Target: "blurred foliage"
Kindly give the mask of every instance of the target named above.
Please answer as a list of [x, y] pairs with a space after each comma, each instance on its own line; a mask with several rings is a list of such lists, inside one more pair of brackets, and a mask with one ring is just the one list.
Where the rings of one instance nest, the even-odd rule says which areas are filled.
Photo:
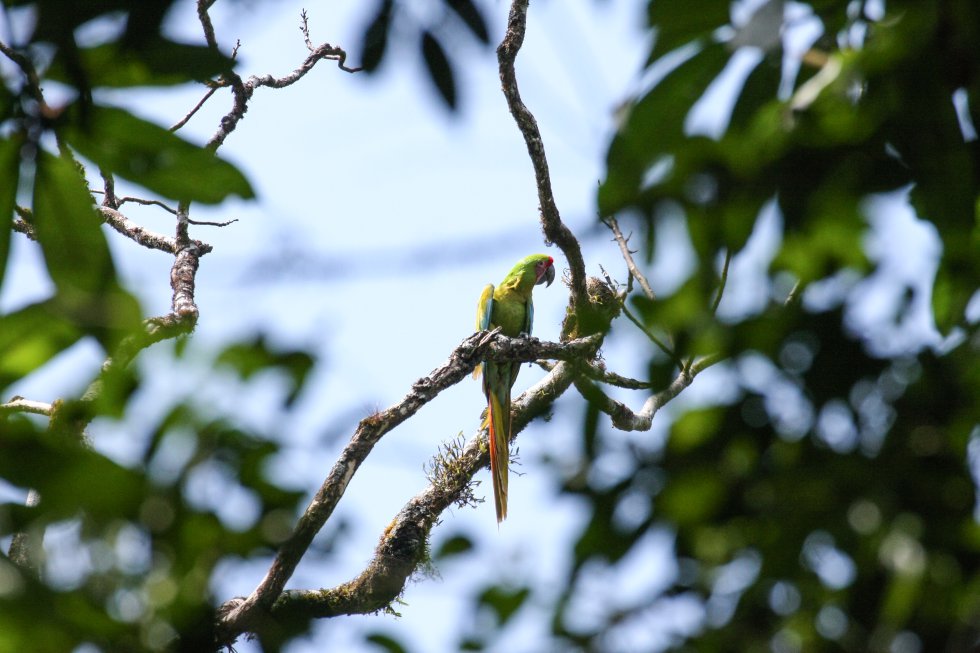
[[391, 42], [416, 42], [421, 62], [434, 89], [449, 110], [454, 112], [458, 107], [457, 66], [453, 61], [459, 57], [459, 51], [468, 41], [479, 47], [490, 46], [490, 34], [480, 3], [474, 0], [435, 0], [427, 4], [423, 12], [406, 0], [378, 0], [364, 29], [360, 48], [362, 67], [366, 72], [373, 73], [380, 69], [385, 60], [392, 58]]
[[[664, 446], [616, 433], [593, 407], [587, 411], [583, 432], [587, 462], [612, 456], [619, 462], [614, 478], [581, 470], [567, 477], [565, 491], [587, 500], [592, 515], [574, 545], [574, 561], [554, 614], [553, 631], [564, 650], [817, 651], [974, 651], [980, 635], [980, 539], [976, 481], [980, 474], [980, 333], [965, 309], [980, 287], [980, 152], [974, 126], [980, 123], [980, 10], [973, 0], [758, 2], [651, 0], [647, 17], [653, 40], [647, 64], [652, 83], [628, 104], [608, 150], [607, 174], [598, 194], [599, 213], [630, 220], [651, 261], [662, 216], [683, 216], [698, 263], [694, 275], [673, 293], [652, 301], [639, 294], [628, 299], [648, 327], [668, 331], [680, 358], [721, 353], [729, 392], [721, 402], [675, 413]], [[866, 200], [878, 193], [903, 193], [919, 220], [932, 224], [943, 245], [932, 297], [933, 317], [947, 344], [926, 349], [923, 341], [898, 350], [871, 347], [874, 334], [849, 332], [842, 275], [858, 280], [879, 272], [863, 246], [870, 229]], [[743, 250], [764, 206], [775, 207], [782, 233], [768, 270], [768, 306], [718, 319], [712, 310], [725, 254]], [[594, 579], [620, 575], [648, 549], [652, 533], [672, 533], [677, 569], [638, 599], [596, 586]], [[697, 616], [696, 625], [656, 631], [650, 620], [654, 604]], [[726, 118], [718, 132], [700, 133], [692, 116], [707, 97]], [[675, 375], [674, 363], [650, 347], [651, 379]], [[743, 79], [730, 77], [735, 53], [752, 53], [755, 61]], [[809, 286], [837, 287], [837, 302], [807, 302]], [[818, 25], [819, 35], [808, 50], [797, 27]], [[881, 314], [878, 323], [900, 322], [909, 297], [895, 315]], [[729, 101], [716, 92], [722, 77], [733, 91]], [[786, 304], [786, 293], [795, 281], [799, 296]], [[582, 618], [582, 600], [599, 606]]]
[[[200, 402], [174, 394], [158, 421], [143, 415], [131, 437], [136, 459], [121, 462], [88, 440], [88, 431], [131, 419], [142, 382], [139, 367], [115, 365], [89, 379], [88, 392], [54, 401], [50, 419], [8, 411], [0, 412], [0, 471], [6, 502], [0, 505], [0, 651], [66, 652], [86, 643], [92, 651], [213, 651], [216, 598], [210, 592], [220, 563], [271, 552], [288, 533], [303, 494], [284, 488], [266, 469], [280, 448], [271, 438], [214, 415]], [[120, 281], [99, 212], [85, 176], [102, 170], [145, 187], [149, 198], [214, 203], [233, 195], [250, 198], [253, 190], [241, 172], [211, 152], [125, 110], [94, 102], [93, 89], [176, 85], [220, 76], [231, 70], [232, 60], [208, 48], [171, 42], [161, 35], [162, 20], [173, 1], [28, 2], [5, 0], [2, 8], [18, 27], [0, 86], [0, 207], [5, 223], [0, 232], [0, 283], [7, 263], [13, 220], [36, 241], [52, 284], [50, 297], [0, 313], [0, 389], [3, 403], [11, 399], [10, 387], [84, 339], [98, 344], [108, 357], [132, 355], [133, 343], [145, 338], [142, 309]], [[313, 360], [304, 352], [281, 351], [260, 339], [229, 347], [216, 363], [236, 372], [241, 383], [266, 369], [284, 374], [288, 383], [282, 403], [287, 408], [301, 393]], [[79, 28], [103, 20], [99, 42], [78, 41]], [[37, 89], [59, 86], [62, 91], [50, 105]], [[22, 501], [28, 489], [38, 492], [39, 503]]]

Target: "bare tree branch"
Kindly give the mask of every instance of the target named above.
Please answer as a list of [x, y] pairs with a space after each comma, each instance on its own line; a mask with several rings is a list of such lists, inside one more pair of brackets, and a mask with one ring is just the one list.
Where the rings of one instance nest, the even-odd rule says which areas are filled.
[[497, 50], [500, 77], [503, 91], [510, 111], [523, 135], [534, 170], [537, 185], [542, 228], [547, 241], [558, 245], [565, 255], [570, 267], [571, 308], [573, 312], [588, 305], [585, 264], [578, 241], [562, 220], [554, 198], [543, 141], [534, 116], [522, 101], [516, 80], [515, 62], [525, 36], [529, 0], [514, 0], [511, 5], [506, 32]]
[[238, 217], [230, 220], [224, 221], [201, 221], [190, 219], [188, 219], [188, 223], [193, 225], [202, 226], [206, 226], [225, 227], [230, 225], [238, 221]]
[[[104, 168], [100, 166], [99, 171], [101, 177], [104, 185], [102, 206], [114, 209], [119, 209], [120, 203], [115, 194], [115, 187], [114, 178], [110, 172]], [[92, 194], [98, 194], [99, 191], [92, 190]]]
[[0, 415], [19, 412], [49, 416], [52, 411], [52, 405], [48, 403], [36, 401], [28, 400], [20, 396], [14, 396], [10, 401], [0, 404]]
[[[366, 614], [386, 609], [401, 594], [408, 579], [423, 559], [429, 534], [444, 510], [457, 501], [476, 473], [489, 464], [484, 431], [479, 431], [450, 465], [442, 466], [437, 477], [432, 478], [428, 487], [407, 502], [384, 531], [373, 558], [362, 573], [350, 581], [332, 589], [284, 591], [269, 608], [272, 617], [287, 616], [291, 618], [324, 618], [348, 614]], [[513, 402], [513, 437], [523, 430], [531, 420], [540, 415], [572, 384], [574, 364], [559, 362], [549, 374]], [[509, 360], [519, 352], [508, 348], [518, 341], [497, 336], [498, 340], [490, 348], [491, 353], [496, 346], [505, 345], [498, 350], [501, 360]], [[219, 610], [226, 615], [224, 623], [248, 601], [234, 598]], [[554, 353], [569, 351], [572, 359], [581, 355], [554, 343], [539, 343]], [[461, 374], [466, 375], [474, 362], [479, 359], [478, 348], [467, 356], [468, 364]], [[251, 619], [246, 626], [260, 630], [270, 624], [264, 619]], [[598, 339], [585, 339], [567, 344], [584, 347], [587, 352]], [[480, 342], [469, 344], [482, 334], [476, 334], [458, 347], [454, 354], [469, 346], [480, 347]], [[239, 619], [235, 624], [238, 633], [245, 624]]]
[[215, 0], [198, 0], [197, 7], [198, 18], [201, 23], [204, 33], [206, 41], [210, 48], [217, 50], [218, 46], [215, 33], [212, 22], [208, 13], [209, 8], [213, 5]]
[[176, 254], [177, 248], [175, 239], [145, 229], [128, 218], [117, 210], [106, 206], [99, 206], [98, 210], [106, 223], [119, 233], [139, 244], [150, 249], [154, 249], [172, 254]]
[[[299, 67], [287, 75], [278, 78], [268, 74], [261, 76], [252, 76], [245, 82], [237, 74], [231, 73], [218, 84], [231, 87], [234, 99], [232, 108], [221, 120], [219, 128], [205, 146], [212, 150], [216, 150], [244, 117], [248, 109], [248, 103], [257, 87], [283, 88], [293, 84], [310, 72], [319, 60], [335, 60], [341, 70], [350, 73], [358, 72], [362, 68], [352, 68], [345, 65], [347, 55], [345, 49], [325, 43], [313, 48], [309, 38], [307, 18], [305, 11], [301, 15], [302, 21], [301, 30], [310, 53]], [[210, 32], [209, 44], [213, 42], [213, 32], [206, 8], [201, 9], [207, 0], [199, 0], [198, 8], [203, 24], [206, 18], [205, 33]], [[212, 47], [217, 47], [216, 41]], [[174, 126], [179, 127], [182, 123]]]
[[[297, 524], [292, 535], [281, 545], [276, 557], [265, 577], [248, 598], [233, 601], [223, 605], [220, 629], [224, 640], [233, 641], [238, 634], [255, 628], [264, 612], [269, 611], [282, 593], [285, 585], [316, 535], [329, 518], [356, 471], [381, 437], [408, 419], [442, 391], [463, 379], [483, 360], [530, 362], [542, 358], [567, 360], [592, 358], [601, 340], [598, 335], [565, 343], [543, 342], [533, 338], [508, 338], [495, 331], [476, 333], [464, 340], [451, 354], [447, 362], [413, 384], [411, 391], [398, 403], [361, 421], [327, 477]], [[527, 423], [517, 416], [514, 421], [514, 434]], [[520, 398], [514, 406], [522, 406]], [[553, 378], [557, 372], [553, 371], [548, 378]]]
[[188, 233], [187, 205], [183, 203], [178, 209], [178, 216], [175, 243], [175, 260], [171, 270], [171, 286], [173, 291], [172, 302], [172, 311], [180, 320], [189, 319], [196, 323], [199, 312], [195, 302], [195, 280], [200, 258], [205, 252], [198, 241], [190, 240]]
[[593, 383], [583, 377], [576, 377], [575, 382], [576, 387], [583, 396], [600, 410], [610, 416], [614, 427], [626, 431], [645, 431], [651, 428], [653, 418], [660, 409], [690, 385], [698, 374], [721, 360], [722, 356], [706, 356], [693, 363], [688, 367], [681, 370], [670, 385], [663, 390], [650, 396], [638, 412], [634, 412], [623, 403], [613, 399], [604, 393]]
[[209, 89], [198, 103], [180, 120], [169, 128], [170, 132], [175, 132], [184, 126], [203, 106], [214, 94], [222, 86], [218, 85], [213, 85]]
[[624, 237], [619, 227], [615, 217], [610, 217], [603, 220], [613, 233], [615, 239], [618, 244], [630, 274], [636, 279], [644, 293], [650, 301], [655, 301], [656, 297], [648, 281], [645, 276], [636, 264], [632, 255], [634, 252], [630, 250], [628, 245], [629, 237]]
[[626, 389], [640, 390], [649, 389], [653, 386], [651, 383], [629, 378], [607, 370], [601, 361], [592, 362], [590, 361], [582, 366], [582, 371], [592, 380]]
[[158, 200], [150, 200], [128, 196], [126, 196], [118, 199], [118, 206], [121, 206], [126, 203], [130, 202], [146, 206], [157, 206], [174, 215], [177, 215], [177, 210], [163, 202]]

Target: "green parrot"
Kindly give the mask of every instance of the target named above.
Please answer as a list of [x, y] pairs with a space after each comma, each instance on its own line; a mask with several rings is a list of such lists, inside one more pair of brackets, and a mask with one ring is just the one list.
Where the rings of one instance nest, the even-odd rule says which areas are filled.
[[[533, 319], [532, 289], [545, 282], [550, 286], [555, 277], [554, 259], [548, 255], [537, 254], [528, 256], [517, 263], [498, 286], [489, 283], [481, 294], [477, 309], [476, 330], [500, 328], [503, 334], [512, 337], [531, 334]], [[511, 390], [520, 369], [520, 363], [485, 361], [476, 367], [473, 377], [477, 378], [483, 369], [483, 390], [488, 400], [487, 419], [484, 424], [489, 426], [489, 447], [494, 499], [498, 525], [507, 515], [507, 498], [509, 450], [511, 431]]]

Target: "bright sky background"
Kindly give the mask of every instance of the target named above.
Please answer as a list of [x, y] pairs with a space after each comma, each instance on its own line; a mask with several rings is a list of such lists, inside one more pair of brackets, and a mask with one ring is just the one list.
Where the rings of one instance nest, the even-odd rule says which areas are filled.
[[[149, 378], [127, 419], [93, 434], [96, 447], [126, 462], [140, 454], [139, 437], [174, 398], [187, 398], [243, 420], [287, 444], [273, 474], [311, 493], [318, 487], [360, 418], [401, 399], [416, 379], [438, 366], [473, 328], [476, 299], [485, 283], [498, 282], [518, 258], [540, 251], [554, 255], [560, 272], [567, 266], [557, 249], [543, 247], [534, 178], [522, 138], [505, 106], [492, 49], [459, 48], [460, 115], [450, 116], [429, 86], [414, 45], [395, 46], [378, 76], [348, 75], [326, 60], [291, 88], [256, 90], [245, 118], [219, 152], [246, 172], [260, 199], [192, 209], [192, 219], [239, 221], [225, 228], [194, 227], [191, 235], [214, 245], [214, 252], [203, 258], [196, 282], [200, 321], [184, 361], [173, 364], [166, 353], [147, 351], [141, 361]], [[627, 275], [607, 232], [595, 227], [594, 198], [616, 106], [637, 89], [648, 44], [640, 31], [645, 3], [536, 0], [530, 10], [526, 41], [516, 69], [524, 100], [540, 123], [561, 215], [581, 239], [591, 275], [602, 266], [622, 281]], [[519, 438], [522, 476], [512, 476], [509, 519], [497, 530], [491, 505], [448, 511], [433, 534], [433, 547], [457, 532], [476, 539], [479, 551], [439, 568], [441, 577], [408, 585], [399, 618], [370, 616], [325, 620], [316, 627], [316, 645], [298, 644], [289, 651], [361, 650], [359, 628], [389, 632], [416, 651], [452, 650], [461, 633], [474, 629], [466, 598], [491, 578], [533, 583], [546, 593], [568, 564], [562, 545], [580, 529], [585, 514], [553, 485], [552, 475], [537, 472], [544, 457], [575, 462], [579, 447], [580, 400], [572, 390], [556, 404], [553, 420], [534, 422]], [[475, 432], [484, 400], [478, 383], [466, 381], [444, 393], [380, 442], [352, 482], [324, 536], [346, 525], [331, 554], [301, 565], [288, 588], [333, 587], [362, 571], [382, 531], [405, 502], [426, 485], [422, 467], [445, 440]], [[300, 10], [306, 6], [313, 41], [346, 47], [350, 66], [359, 64], [359, 34], [372, 3], [353, 1], [219, 3], [211, 10], [219, 40], [227, 52], [240, 39], [240, 74], [287, 74], [308, 54], [298, 28]], [[212, 370], [208, 359], [221, 345], [260, 333], [280, 345], [315, 349], [321, 363], [293, 414], [278, 412], [282, 385], [270, 377], [243, 386]], [[594, 575], [593, 603], [578, 606], [584, 622], [622, 597], [642, 596], [666, 584], [674, 570], [667, 534], [659, 534], [613, 578]], [[150, 316], [169, 312], [171, 258], [111, 235], [118, 265]], [[101, 361], [96, 348], [82, 343], [37, 376], [9, 390], [40, 401], [77, 391]], [[165, 126], [178, 121], [204, 94], [199, 87], [106, 96]], [[17, 236], [1, 306], [6, 309], [48, 294], [32, 244]], [[753, 240], [754, 256], [736, 262], [730, 291], [743, 306], [759, 301], [764, 252], [777, 238], [770, 223]], [[233, 523], [249, 523], [254, 507], [248, 498], [226, 493], [218, 469], [195, 480], [190, 493]], [[612, 650], [636, 650], [665, 642], [657, 633], [693, 627], [697, 609], [650, 613], [650, 628], [627, 632]], [[623, 321], [604, 353], [622, 374], [643, 376], [650, 345]], [[535, 291], [535, 336], [556, 340], [568, 293], [561, 282]], [[526, 610], [494, 650], [539, 651], [548, 625], [536, 610]], [[690, 254], [668, 237], [674, 249], [660, 251], [649, 276], [657, 291], [671, 288], [690, 270]], [[266, 562], [229, 567], [214, 588], [220, 600], [251, 591], [264, 574]], [[179, 134], [203, 143], [230, 107], [230, 94], [219, 92]], [[202, 39], [192, 3], [185, 1], [171, 19], [170, 32], [189, 41]], [[173, 233], [173, 218], [162, 211], [132, 207], [125, 213], [151, 230]], [[492, 41], [500, 42], [509, 2], [487, 3]], [[662, 421], [650, 432], [615, 436], [626, 442], [654, 448], [665, 434]], [[599, 458], [593, 473], [615, 479], [617, 460]], [[514, 392], [524, 389], [543, 373], [525, 366]], [[480, 492], [489, 493], [489, 474], [482, 472]], [[241, 640], [236, 650], [245, 653], [259, 649]], [[638, 408], [643, 396], [621, 395]]]

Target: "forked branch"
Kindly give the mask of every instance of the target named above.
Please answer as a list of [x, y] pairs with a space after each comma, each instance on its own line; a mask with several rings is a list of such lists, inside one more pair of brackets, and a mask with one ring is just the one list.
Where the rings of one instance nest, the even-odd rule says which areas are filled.
[[[444, 390], [465, 378], [482, 360], [530, 362], [542, 358], [559, 360], [588, 359], [594, 356], [600, 341], [599, 335], [564, 343], [543, 342], [533, 338], [509, 338], [496, 331], [476, 333], [464, 340], [451, 354], [448, 361], [414, 383], [410, 391], [400, 402], [362, 420], [288, 539], [281, 544], [276, 556], [265, 577], [249, 597], [228, 602], [223, 607], [220, 629], [223, 641], [233, 641], [237, 635], [255, 628], [282, 594], [286, 583], [317, 534], [329, 518], [357, 470], [381, 437], [411, 417], [423, 406]], [[518, 433], [521, 417], [514, 422], [514, 433]]]

